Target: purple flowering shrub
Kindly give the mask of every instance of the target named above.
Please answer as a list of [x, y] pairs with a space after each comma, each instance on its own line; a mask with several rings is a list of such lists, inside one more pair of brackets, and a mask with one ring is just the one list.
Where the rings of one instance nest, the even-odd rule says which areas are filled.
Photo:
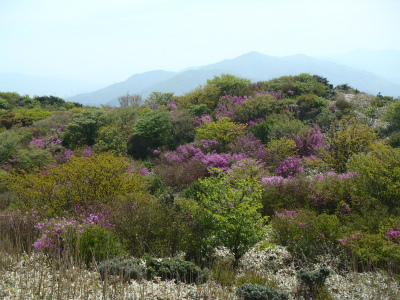
[[[176, 150], [160, 153], [154, 168], [155, 172], [167, 186], [173, 186], [181, 188], [195, 181], [199, 178], [205, 176], [206, 172], [206, 168], [200, 160], [205, 155], [198, 143], [192, 143], [178, 146]], [[205, 143], [207, 148], [209, 143]]]
[[49, 133], [54, 134], [54, 133], [58, 134], [62, 134], [67, 124], [72, 121], [72, 117], [69, 111], [62, 112], [61, 110], [57, 112], [53, 112], [50, 118], [39, 120], [33, 123], [30, 129], [33, 137], [38, 138], [48, 135]]
[[[2, 168], [10, 172], [12, 169], [23, 170], [28, 170], [36, 167], [41, 168], [48, 164], [52, 162], [55, 156], [59, 156], [65, 150], [62, 144], [62, 139], [61, 134], [65, 127], [64, 125], [55, 125], [46, 136], [39, 137], [33, 137], [30, 142], [26, 147], [17, 146], [16, 151], [8, 161]], [[32, 135], [34, 136], [35, 132], [32, 132]]]
[[262, 188], [263, 191], [261, 201], [263, 205], [262, 212], [263, 215], [272, 216], [275, 212], [283, 209], [304, 207], [308, 196], [308, 180], [302, 177], [294, 178], [296, 177], [286, 178], [279, 176], [270, 176], [261, 178]]
[[107, 210], [95, 212], [91, 209], [85, 210], [78, 207], [76, 212], [80, 214], [76, 217], [57, 217], [37, 223], [35, 227], [39, 232], [39, 237], [33, 244], [35, 251], [43, 252], [53, 257], [57, 257], [68, 253], [76, 255], [88, 265], [93, 260], [100, 261], [115, 256], [121, 252], [121, 245], [118, 240], [114, 231], [113, 232], [114, 225], [109, 222], [110, 214]]
[[237, 104], [238, 105], [244, 101], [247, 97], [248, 96], [240, 97], [236, 96], [232, 97], [231, 95], [228, 95], [221, 97], [218, 102], [218, 104], [215, 110], [217, 120], [221, 119], [219, 118], [227, 117], [234, 121], [238, 121], [237, 117], [235, 115], [234, 108]]
[[57, 164], [61, 164], [66, 163], [70, 160], [71, 157], [75, 155], [74, 151], [73, 151], [70, 149], [65, 149], [65, 150], [61, 152], [56, 154], [53, 158]]
[[[221, 154], [215, 153], [206, 153], [200, 160], [207, 169], [213, 168], [217, 168], [223, 171], [223, 172], [227, 172], [232, 164], [235, 162], [237, 162], [246, 158], [247, 157], [243, 154], [219, 153]], [[211, 174], [210, 171], [209, 174]]]
[[296, 142], [297, 152], [300, 156], [306, 156], [317, 155], [319, 151], [319, 148], [323, 146], [325, 142], [325, 136], [323, 135], [319, 126], [315, 124], [315, 126], [302, 133], [299, 135], [293, 135], [292, 139]]
[[156, 162], [155, 171], [168, 186], [172, 186], [183, 187], [210, 173], [205, 171], [210, 168], [218, 168], [227, 173], [232, 164], [248, 157], [242, 153], [219, 153], [221, 148], [219, 143], [214, 140], [202, 140], [192, 143], [178, 146], [175, 151], [168, 151], [160, 154], [159, 158]]
[[32, 132], [33, 138], [29, 144], [28, 148], [32, 150], [36, 148], [42, 149], [43, 150], [47, 150], [51, 152], [58, 152], [62, 150], [63, 149], [62, 144], [62, 135], [64, 130], [66, 126], [64, 125], [59, 125], [53, 124], [54, 128], [53, 126], [44, 136], [39, 136], [35, 137], [36, 132]]
[[294, 256], [301, 257], [315, 258], [319, 254], [325, 250], [331, 249], [338, 244], [338, 240], [342, 237], [342, 231], [339, 219], [334, 215], [323, 214], [317, 215], [315, 211], [303, 209], [304, 210], [289, 210], [277, 211], [271, 219], [271, 224], [274, 231], [273, 237], [275, 242], [288, 247], [288, 249]]
[[212, 122], [213, 121], [211, 117], [211, 116], [204, 114], [205, 115], [197, 116], [193, 119], [193, 123], [197, 126], [199, 126], [203, 128], [205, 124], [208, 124]]
[[290, 156], [283, 161], [279, 163], [279, 164], [275, 170], [276, 174], [283, 177], [287, 178], [289, 177], [293, 177], [297, 174], [305, 172], [302, 166], [302, 161], [300, 157], [298, 156]]
[[264, 161], [267, 155], [264, 144], [262, 143], [260, 139], [256, 138], [253, 133], [248, 133], [246, 136], [240, 137], [235, 141], [228, 145], [228, 150], [232, 153], [241, 153], [247, 156], [245, 157], [253, 158], [257, 160]]
[[0, 225], [1, 239], [10, 243], [11, 246], [20, 249], [21, 251], [25, 251], [30, 252], [32, 249], [32, 245], [37, 237], [38, 237], [39, 231], [35, 226], [43, 217], [35, 210], [29, 210], [25, 211], [21, 210], [16, 210], [10, 212], [0, 213]]
[[126, 172], [130, 174], [131, 174], [134, 172], [135, 172], [140, 175], [145, 176], [152, 176], [152, 174], [144, 165], [144, 164], [139, 161], [131, 160], [129, 164], [129, 167], [127, 171]]
[[317, 174], [310, 179], [308, 188], [309, 190], [308, 202], [310, 206], [317, 210], [339, 215], [347, 215], [351, 214], [351, 208], [353, 205], [353, 193], [355, 189], [355, 179], [357, 178], [357, 174], [352, 172], [342, 173], [344, 174], [338, 174], [334, 172], [329, 172], [325, 174]]
[[224, 117], [227, 117], [234, 121], [246, 123], [257, 120], [259, 122], [268, 115], [275, 112], [277, 113], [281, 110], [277, 104], [281, 100], [283, 99], [282, 93], [276, 92], [261, 91], [256, 93], [254, 96], [238, 96], [226, 95], [220, 98], [217, 107], [215, 111], [217, 120]]
[[386, 234], [386, 238], [390, 241], [391, 241], [396, 244], [399, 245], [400, 241], [400, 231], [399, 227], [393, 226], [392, 229], [388, 230]]
[[179, 190], [183, 189], [190, 184], [207, 175], [207, 171], [203, 163], [198, 160], [190, 160], [179, 164], [171, 164], [160, 162], [155, 165], [154, 170], [156, 175], [160, 177], [163, 183], [167, 186], [175, 187]]

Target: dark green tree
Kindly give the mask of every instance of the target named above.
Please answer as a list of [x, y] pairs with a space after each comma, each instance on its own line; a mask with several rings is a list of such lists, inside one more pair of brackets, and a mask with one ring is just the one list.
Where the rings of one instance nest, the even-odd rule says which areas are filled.
[[75, 116], [72, 122], [68, 124], [63, 142], [63, 146], [73, 149], [80, 146], [86, 145], [91, 146], [95, 144], [96, 139], [97, 135], [97, 131], [103, 124], [103, 120], [101, 117], [103, 113], [102, 111], [93, 109], [86, 109], [81, 113]]
[[152, 149], [166, 145], [170, 138], [172, 131], [172, 124], [168, 113], [162, 110], [155, 110], [147, 113], [137, 122], [133, 126], [133, 137], [131, 143], [130, 152], [133, 156], [141, 158], [145, 157], [149, 153], [148, 150]]

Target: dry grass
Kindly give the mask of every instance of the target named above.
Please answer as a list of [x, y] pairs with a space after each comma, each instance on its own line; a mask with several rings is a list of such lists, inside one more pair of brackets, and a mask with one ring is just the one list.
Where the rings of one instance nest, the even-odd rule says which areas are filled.
[[[291, 295], [291, 299], [295, 299], [298, 286], [296, 275], [299, 265], [303, 264], [312, 269], [316, 269], [322, 266], [328, 266], [332, 271], [326, 282], [327, 289], [335, 299], [400, 299], [400, 284], [393, 277], [382, 272], [369, 272], [359, 273], [351, 271], [352, 265], [343, 266], [343, 262], [340, 258], [327, 255], [319, 257], [318, 262], [310, 263], [295, 261], [284, 247], [276, 246], [260, 250], [257, 244], [241, 259], [239, 268], [236, 272], [236, 280], [228, 284], [217, 283], [214, 279], [204, 284], [193, 284], [177, 283], [173, 281], [150, 281], [144, 280], [127, 282], [117, 276], [107, 278], [103, 282], [95, 264], [88, 268], [79, 264], [74, 258], [65, 256], [57, 259], [51, 259], [40, 253], [20, 253], [3, 239], [0, 246], [0, 299], [166, 299], [239, 299], [235, 294], [235, 282], [243, 282], [247, 275], [250, 280], [264, 280], [274, 287], [285, 291]], [[219, 255], [230, 255], [222, 251]]]

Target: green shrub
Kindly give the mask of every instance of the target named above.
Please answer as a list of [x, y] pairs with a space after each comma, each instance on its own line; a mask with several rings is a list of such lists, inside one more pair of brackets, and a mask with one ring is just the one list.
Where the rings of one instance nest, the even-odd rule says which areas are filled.
[[285, 137], [278, 139], [271, 139], [267, 145], [265, 149], [267, 153], [265, 160], [271, 171], [274, 171], [278, 164], [287, 158], [295, 155], [297, 150], [296, 146], [296, 142], [292, 139]]
[[119, 155], [123, 155], [127, 153], [127, 145], [128, 141], [127, 134], [119, 127], [112, 125], [107, 125], [109, 126], [104, 126], [98, 129], [97, 135], [96, 142], [93, 147], [93, 150], [97, 153], [112, 151]]
[[43, 119], [45, 119], [51, 116], [51, 112], [49, 110], [37, 108], [28, 109], [24, 108], [20, 108], [18, 109], [14, 109], [15, 115], [17, 117], [25, 117], [33, 119], [35, 121]]
[[195, 125], [193, 121], [193, 116], [189, 112], [185, 111], [178, 111], [174, 112], [171, 112], [171, 116], [172, 130], [171, 140], [169, 141], [168, 145], [173, 149], [180, 145], [187, 143], [193, 142], [195, 137], [196, 131]]
[[318, 215], [313, 211], [308, 210], [296, 211], [285, 210], [281, 212], [277, 212], [271, 221], [272, 227], [274, 230], [274, 238], [276, 243], [286, 246], [288, 250], [296, 257], [306, 257], [313, 260], [317, 255], [326, 250], [332, 251], [335, 244], [337, 244], [337, 240], [342, 237], [342, 230], [339, 219], [334, 215], [330, 215], [324, 214]]
[[211, 85], [216, 87], [220, 89], [221, 93], [221, 95], [225, 95], [229, 94], [234, 95], [245, 95], [245, 92], [249, 90], [249, 86], [250, 80], [248, 79], [238, 77], [233, 75], [227, 74], [221, 74], [221, 76], [216, 76], [215, 75], [213, 79], [208, 79], [207, 81], [207, 85]]
[[146, 270], [145, 265], [145, 261], [140, 259], [130, 258], [132, 259], [125, 259], [121, 257], [116, 257], [111, 259], [106, 260], [100, 263], [97, 268], [103, 280], [110, 275], [115, 275], [122, 276], [123, 280], [129, 281], [130, 280], [140, 280], [145, 277]]
[[25, 142], [30, 141], [31, 137], [31, 136], [30, 132], [25, 129], [20, 129], [18, 130], [8, 130], [1, 132], [0, 133], [0, 164], [2, 165], [8, 161], [11, 157], [11, 155], [16, 153], [16, 146]]
[[239, 105], [235, 105], [233, 108], [234, 113], [238, 121], [245, 123], [249, 121], [261, 118], [265, 118], [266, 116], [271, 114], [276, 111], [276, 104], [277, 100], [273, 96], [269, 95], [259, 95], [252, 98], [246, 99]]
[[327, 130], [336, 119], [336, 114], [328, 108], [322, 108], [320, 112], [316, 118], [316, 124], [320, 126], [322, 130]]
[[139, 280], [145, 278], [151, 280], [158, 276], [162, 280], [173, 280], [189, 283], [199, 282], [200, 283], [205, 282], [209, 276], [209, 270], [206, 268], [202, 269], [192, 262], [186, 261], [176, 257], [170, 258], [158, 258], [146, 256], [140, 259], [136, 258], [125, 259], [121, 257], [106, 260], [99, 264], [98, 269], [103, 279], [108, 275], [117, 275], [121, 276], [126, 280]]
[[384, 114], [382, 117], [383, 120], [390, 123], [390, 130], [398, 130], [400, 127], [400, 100], [398, 99], [386, 106], [386, 109]]
[[400, 132], [398, 131], [396, 131], [389, 135], [387, 142], [391, 147], [396, 148], [400, 148]]
[[171, 195], [163, 194], [156, 198], [146, 194], [142, 195], [136, 194], [132, 194], [115, 201], [113, 207], [113, 211], [115, 228], [120, 235], [126, 239], [127, 245], [131, 255], [139, 257], [147, 253], [161, 257], [172, 256], [178, 252], [183, 250], [188, 245], [186, 241], [191, 239], [190, 223], [190, 213], [181, 207], [180, 203], [177, 203]]
[[236, 294], [242, 298], [244, 300], [287, 300], [289, 299], [289, 295], [283, 291], [279, 291], [271, 287], [258, 285], [259, 284], [244, 284], [237, 289]]
[[227, 145], [234, 141], [240, 136], [245, 136], [245, 125], [239, 123], [231, 122], [230, 118], [224, 117], [216, 121], [205, 125], [204, 128], [197, 128], [197, 131], [195, 139], [196, 141], [205, 140], [215, 140], [225, 149]]
[[294, 118], [289, 115], [283, 114], [276, 114], [268, 117], [268, 121], [272, 123], [269, 127], [269, 139], [280, 139], [284, 137], [288, 137], [294, 134], [298, 135], [305, 129], [305, 125], [299, 120]]
[[383, 144], [374, 143], [370, 153], [360, 153], [351, 157], [349, 164], [349, 170], [358, 173], [357, 186], [357, 193], [365, 197], [372, 196], [388, 206], [389, 209], [400, 208], [400, 191], [399, 187], [400, 179], [400, 149], [388, 147]]
[[390, 241], [384, 236], [381, 234], [368, 234], [364, 233], [362, 234], [355, 234], [347, 236], [340, 240], [343, 245], [353, 257], [356, 263], [355, 265], [358, 271], [371, 270], [378, 268], [386, 269], [391, 268], [398, 270], [400, 266], [400, 249], [399, 245]]
[[318, 270], [312, 271], [308, 269], [301, 269], [297, 274], [297, 278], [300, 283], [299, 291], [301, 295], [306, 297], [307, 300], [309, 297], [314, 298], [317, 294], [321, 287], [325, 285], [326, 278], [329, 276], [330, 272], [329, 268], [323, 267]]
[[81, 260], [85, 262], [87, 266], [94, 261], [98, 262], [100, 261], [104, 261], [105, 259], [115, 257], [123, 252], [123, 248], [117, 238], [115, 234], [107, 228], [101, 227], [85, 226], [84, 228], [85, 230], [80, 234], [75, 251]]
[[190, 107], [190, 113], [194, 115], [195, 116], [201, 116], [205, 114], [209, 114], [211, 111], [206, 104], [197, 104], [199, 105], [194, 105]]
[[159, 277], [163, 280], [175, 279], [175, 280], [189, 283], [198, 282], [204, 282], [208, 278], [209, 274], [209, 270], [206, 268], [202, 269], [192, 262], [186, 261], [176, 257], [163, 259], [159, 258], [147, 257], [145, 258], [146, 264], [146, 275], [149, 280], [155, 277]]
[[343, 118], [343, 119], [332, 124], [328, 133], [326, 140], [329, 145], [329, 150], [323, 149], [323, 161], [337, 172], [342, 173], [347, 171], [347, 164], [349, 160], [353, 155], [357, 155], [359, 153], [367, 152], [370, 148], [376, 136], [376, 135], [371, 128], [363, 124], [358, 123], [355, 118]]
[[323, 108], [328, 106], [329, 102], [329, 101], [321, 97], [319, 97], [313, 94], [304, 94], [298, 97], [297, 96], [298, 114], [298, 118], [301, 120], [305, 120], [314, 118], [321, 110]]
[[149, 151], [149, 148], [152, 149], [163, 146], [167, 144], [170, 138], [173, 128], [170, 118], [167, 112], [159, 109], [148, 112], [142, 116], [140, 120], [134, 124], [132, 129], [133, 135], [133, 140], [131, 141], [131, 145], [130, 154], [134, 155], [135, 157], [144, 158]]
[[73, 116], [73, 120], [68, 125], [65, 130], [65, 134], [63, 142], [64, 146], [73, 149], [86, 145], [91, 146], [95, 144], [98, 129], [103, 125], [105, 119], [102, 119], [103, 111], [95, 109], [86, 109], [79, 113]]
[[261, 216], [259, 212], [261, 205], [259, 202], [261, 195], [261, 185], [253, 178], [248, 177], [244, 178], [238, 178], [233, 181], [228, 175], [217, 169], [213, 169], [213, 176], [198, 181], [203, 187], [204, 194], [199, 195], [198, 207], [194, 207], [195, 217], [204, 231], [204, 235], [202, 241], [205, 247], [215, 248], [221, 246], [228, 248], [234, 255], [236, 263], [252, 246], [263, 238], [265, 234], [265, 230], [264, 225], [267, 219]]
[[262, 195], [261, 199], [262, 207], [261, 211], [263, 216], [270, 216], [274, 215], [276, 211], [279, 211], [283, 209], [290, 208], [294, 209], [304, 207], [309, 196], [309, 192], [308, 187], [310, 182], [304, 178], [293, 178], [285, 179], [278, 177], [272, 177], [267, 177], [264, 179], [273, 179], [268, 183], [264, 183], [262, 187]]
[[[355, 182], [357, 179], [357, 174], [350, 172], [342, 174], [337, 174], [333, 172], [331, 172], [324, 174], [317, 174], [309, 180], [308, 191], [308, 202], [309, 206], [321, 212], [332, 214], [336, 212], [340, 215], [352, 213], [349, 205], [352, 203], [354, 189], [356, 188]], [[348, 210], [345, 212], [343, 205], [347, 206]]]

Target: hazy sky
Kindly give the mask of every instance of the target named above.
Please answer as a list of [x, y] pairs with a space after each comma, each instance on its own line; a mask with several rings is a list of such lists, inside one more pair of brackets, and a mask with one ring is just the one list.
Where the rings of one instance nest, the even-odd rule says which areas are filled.
[[167, 1], [155, 0], [0, 0], [0, 72], [18, 72], [36, 76], [83, 79], [108, 83], [122, 81], [134, 74], [157, 69], [177, 71], [187, 67], [213, 63], [253, 51], [275, 56], [285, 56], [301, 53], [312, 56], [344, 53], [360, 47], [375, 49], [400, 49], [400, 0], [291, 0], [171, 0]]

